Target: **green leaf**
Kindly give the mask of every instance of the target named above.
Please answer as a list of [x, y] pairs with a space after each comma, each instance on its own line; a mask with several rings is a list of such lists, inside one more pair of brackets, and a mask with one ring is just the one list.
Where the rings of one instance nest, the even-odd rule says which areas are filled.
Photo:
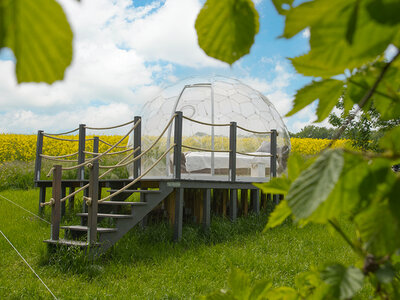
[[254, 42], [254, 38], [259, 29], [259, 17], [252, 0], [207, 0], [200, 12], [196, 20], [195, 26], [197, 33], [199, 46], [204, 50], [207, 55], [228, 63], [232, 64], [241, 57], [250, 52], [251, 47]]
[[391, 253], [400, 247], [400, 242], [399, 238], [400, 233], [398, 223], [391, 213], [389, 205], [385, 202], [376, 202], [355, 217], [355, 222], [358, 228], [360, 236], [366, 250], [375, 256], [380, 257]]
[[325, 282], [331, 286], [332, 290], [334, 296], [341, 299], [345, 299], [353, 297], [356, 292], [361, 288], [363, 284], [364, 276], [361, 270], [352, 266], [346, 268], [345, 266], [338, 264], [334, 264], [336, 265], [329, 266], [321, 272], [321, 277]]
[[267, 225], [264, 230], [264, 231], [275, 227], [279, 225], [284, 221], [290, 216], [292, 212], [286, 200], [283, 200], [278, 204], [270, 215], [268, 221]]
[[390, 25], [395, 25], [400, 23], [400, 13], [399, 15], [400, 7], [400, 2], [397, 0], [370, 0], [367, 5], [367, 9], [371, 17], [376, 21], [383, 24]]
[[290, 6], [291, 7], [294, 0], [272, 0], [273, 3], [275, 7], [279, 14], [283, 15], [287, 14], [289, 10], [284, 7], [284, 5]]
[[278, 287], [267, 292], [266, 299], [271, 300], [294, 300], [299, 299], [297, 292], [292, 288], [288, 287]]
[[0, 12], [2, 21], [0, 21], [0, 47], [6, 46], [10, 48], [14, 53], [16, 60], [16, 73], [18, 82], [42, 82], [53, 83], [54, 81], [63, 79], [65, 70], [70, 65], [72, 58], [72, 39], [73, 35], [66, 17], [60, 5], [55, 0], [39, 0], [31, 1], [16, 0], [12, 1], [1, 1]]
[[[319, 206], [307, 220], [318, 223], [326, 223], [328, 220], [340, 217], [351, 212], [359, 204], [361, 197], [359, 193], [360, 185], [367, 174], [368, 168], [368, 164], [364, 161], [360, 155], [356, 155], [344, 153], [344, 165], [338, 181], [336, 185], [325, 201], [319, 205]], [[375, 188], [375, 186], [369, 186], [368, 191]]]
[[294, 215], [297, 219], [303, 219], [308, 217], [326, 200], [338, 181], [344, 165], [343, 151], [339, 149], [332, 150], [327, 150], [322, 153], [309, 168], [302, 172], [298, 178], [293, 182], [286, 198], [291, 209]]
[[341, 7], [346, 4], [346, 0], [334, 1], [325, 0], [321, 1], [311, 1], [303, 3], [296, 7], [290, 9], [286, 16], [284, 32], [282, 36], [286, 38], [291, 38], [304, 29], [317, 23], [327, 14], [331, 11]]
[[310, 104], [316, 100], [319, 99], [317, 111], [317, 115], [318, 117], [317, 122], [323, 121], [329, 114], [339, 100], [343, 90], [343, 82], [339, 80], [331, 79], [327, 79], [320, 81], [314, 81], [310, 84], [298, 90], [295, 96], [294, 102], [294, 106], [290, 112], [286, 114], [286, 117], [290, 116], [294, 114]]
[[[309, 8], [308, 14], [319, 14], [318, 20], [312, 20], [310, 31], [310, 51], [305, 55], [291, 59], [293, 65], [298, 72], [308, 76], [324, 77], [325, 78], [341, 74], [347, 69], [352, 69], [357, 68], [374, 59], [383, 53], [390, 44], [394, 42], [399, 28], [395, 26], [390, 27], [375, 22], [371, 22], [371, 18], [366, 8], [366, 1], [360, 1], [354, 31], [356, 33], [353, 37], [351, 45], [346, 38], [349, 28], [349, 22], [354, 11], [354, 5], [359, 0], [338, 1], [330, 1], [337, 5], [331, 6], [327, 12], [325, 5], [325, 0], [320, 1], [315, 1], [314, 7]], [[302, 15], [298, 15], [297, 18], [305, 17], [304, 12]], [[292, 15], [289, 11], [287, 18]], [[322, 11], [322, 16], [318, 8]]]
[[389, 263], [388, 262], [383, 265], [381, 265], [377, 271], [376, 270], [375, 274], [379, 282], [384, 283], [384, 284], [391, 283], [396, 275], [396, 271], [394, 267]]
[[[399, 91], [400, 83], [400, 69], [393, 64], [385, 74], [374, 93], [371, 99], [373, 100], [377, 110], [381, 115], [382, 119], [389, 120], [400, 116], [400, 95]], [[347, 85], [348, 87], [345, 101], [351, 100], [353, 104], [359, 103], [364, 96], [372, 87], [387, 63], [378, 62], [373, 65], [361, 70], [352, 76], [347, 81]], [[368, 111], [369, 105], [364, 105], [364, 111]]]
[[381, 148], [387, 151], [390, 151], [397, 154], [400, 154], [400, 127], [398, 126], [386, 132], [384, 136], [380, 139], [380, 144]]
[[259, 188], [266, 194], [281, 194], [286, 195], [290, 187], [290, 180], [286, 177], [282, 176], [284, 177], [280, 177], [272, 178], [269, 182], [261, 183], [254, 183], [255, 186]]
[[265, 299], [265, 296], [269, 289], [271, 288], [272, 284], [267, 280], [263, 280], [258, 282], [257, 282], [251, 291], [251, 293], [248, 299], [251, 300], [258, 300]]
[[250, 279], [248, 275], [242, 271], [238, 269], [234, 268], [231, 272], [229, 278], [228, 283], [230, 290], [237, 300], [238, 299], [248, 299], [249, 296], [251, 291], [250, 288]]
[[354, 34], [355, 34], [358, 16], [359, 8], [359, 1], [358, 1], [356, 2], [355, 2], [353, 10], [349, 20], [348, 23], [346, 34], [346, 39], [349, 44], [352, 44], [353, 42]]

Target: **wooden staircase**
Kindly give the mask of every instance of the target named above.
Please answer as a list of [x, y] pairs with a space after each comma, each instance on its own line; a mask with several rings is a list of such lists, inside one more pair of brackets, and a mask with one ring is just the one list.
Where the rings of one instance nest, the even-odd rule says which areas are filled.
[[[65, 230], [65, 238], [56, 240], [52, 239], [43, 241], [51, 245], [67, 246], [78, 246], [83, 248], [87, 248], [91, 256], [96, 256], [102, 254], [110, 248], [136, 225], [140, 223], [147, 215], [173, 191], [173, 188], [168, 186], [165, 182], [160, 182], [158, 190], [147, 190], [143, 189], [137, 190], [126, 190], [121, 194], [117, 196], [117, 200], [111, 200], [98, 203], [99, 213], [97, 213], [97, 223], [109, 223], [114, 225], [111, 227], [101, 227], [97, 226], [97, 241], [90, 244], [87, 237], [89, 228], [87, 223], [88, 217], [88, 212], [86, 212], [76, 214], [81, 218], [81, 225], [61, 226], [60, 228]], [[127, 199], [134, 194], [140, 194], [140, 202], [120, 201]], [[111, 193], [117, 191], [111, 189], [107, 191]]]

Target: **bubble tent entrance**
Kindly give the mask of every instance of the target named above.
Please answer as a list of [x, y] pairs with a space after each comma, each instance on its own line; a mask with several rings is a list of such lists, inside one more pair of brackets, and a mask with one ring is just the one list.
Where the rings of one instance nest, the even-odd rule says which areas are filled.
[[[261, 93], [237, 80], [223, 77], [201, 78], [194, 77], [182, 81], [165, 89], [156, 97], [144, 105], [141, 112], [142, 122], [142, 135], [141, 146], [143, 151], [149, 148], [165, 127], [176, 111], [181, 111], [183, 115], [182, 132], [182, 145], [187, 146], [182, 149], [181, 171], [183, 179], [193, 179], [226, 180], [229, 176], [229, 163], [230, 123], [235, 121], [237, 126], [236, 139], [236, 171], [237, 179], [261, 181], [270, 176], [270, 160], [271, 130], [275, 129], [277, 133], [277, 176], [285, 171], [287, 158], [290, 151], [290, 140], [288, 131], [281, 117], [271, 102]], [[158, 157], [157, 153], [162, 153], [171, 146], [174, 140], [174, 131], [172, 123], [162, 138], [160, 145], [141, 159], [141, 169], [145, 170], [152, 166]], [[150, 172], [148, 176], [161, 177], [173, 177], [173, 156], [168, 153], [165, 159]], [[132, 177], [132, 168], [128, 168]], [[133, 145], [133, 137], [129, 143]]]

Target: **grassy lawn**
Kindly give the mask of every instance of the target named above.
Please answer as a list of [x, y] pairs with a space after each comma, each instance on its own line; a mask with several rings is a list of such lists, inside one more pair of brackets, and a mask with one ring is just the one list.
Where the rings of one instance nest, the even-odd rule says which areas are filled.
[[[270, 279], [276, 285], [293, 285], [295, 275], [310, 268], [332, 262], [357, 263], [357, 258], [339, 236], [333, 235], [323, 226], [310, 225], [300, 230], [289, 223], [266, 233], [261, 232], [267, 221], [266, 214], [241, 218], [235, 223], [219, 218], [213, 218], [210, 232], [206, 234], [196, 225], [186, 225], [183, 229], [183, 241], [177, 244], [170, 242], [171, 232], [169, 226], [162, 224], [151, 226], [144, 230], [136, 229], [126, 236], [104, 257], [94, 263], [86, 262], [84, 256], [75, 251], [65, 251], [57, 256], [49, 257], [45, 245], [42, 241], [50, 237], [50, 226], [0, 197], [0, 228], [59, 299], [92, 299], [119, 298], [124, 299], [141, 298], [172, 299], [193, 298], [198, 295], [203, 295], [226, 286], [226, 281], [232, 267], [237, 267], [248, 273], [253, 280]], [[50, 295], [2, 236], [0, 236], [0, 299], [51, 299]], [[28, 190], [4, 191], [0, 194], [33, 212], [37, 213], [38, 190]], [[360, 297], [366, 299], [370, 291], [362, 290]], [[49, 220], [47, 207], [47, 213], [44, 217]]]

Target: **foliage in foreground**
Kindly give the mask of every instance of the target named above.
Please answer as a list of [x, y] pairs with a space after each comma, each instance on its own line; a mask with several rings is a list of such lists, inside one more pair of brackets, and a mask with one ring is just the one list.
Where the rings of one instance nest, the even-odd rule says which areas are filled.
[[[267, 193], [285, 194], [285, 199], [277, 206], [268, 223], [267, 228], [276, 227], [290, 216], [299, 227], [309, 223], [324, 223], [340, 235], [359, 257], [359, 263], [352, 265], [335, 263], [308, 274], [300, 274], [298, 278], [300, 282], [296, 289], [286, 287], [270, 288], [269, 282], [262, 282], [251, 289], [245, 275], [239, 272], [232, 273], [230, 290], [217, 292], [207, 297], [211, 299], [352, 299], [359, 289], [368, 282], [374, 287], [376, 297], [383, 299], [400, 299], [400, 176], [391, 170], [391, 166], [400, 162], [400, 127], [398, 126], [385, 133], [378, 144], [383, 153], [361, 152], [339, 149], [331, 149], [330, 145], [311, 163], [304, 163], [301, 158], [291, 156], [287, 175], [260, 186]], [[321, 0], [307, 1], [293, 7], [293, 0], [272, 0], [276, 9], [285, 19], [285, 28], [282, 37], [289, 39], [306, 29], [310, 30], [310, 50], [306, 54], [290, 59], [296, 71], [306, 76], [314, 76], [315, 80], [296, 92], [292, 110], [286, 116], [294, 114], [318, 100], [316, 115], [319, 122], [327, 118], [340, 100], [343, 106], [342, 125], [334, 135], [334, 141], [343, 134], [361, 110], [368, 112], [373, 104], [382, 121], [400, 119], [400, 13], [400, 2], [391, 0]], [[219, 9], [224, 2], [224, 10], [234, 14], [238, 3], [253, 8], [252, 0], [222, 0], [217, 4], [213, 1], [207, 0], [196, 24], [197, 29], [206, 24], [215, 24], [208, 32], [216, 32], [220, 23], [231, 15], [209, 13], [207, 18], [204, 13]], [[355, 226], [355, 238], [347, 235], [336, 220], [340, 216], [346, 216]], [[251, 32], [232, 31], [228, 39], [241, 40], [241, 36]], [[199, 41], [206, 39], [207, 32], [197, 30]], [[199, 43], [206, 53], [210, 53], [210, 45]], [[219, 36], [214, 42], [221, 45], [225, 36]], [[253, 26], [258, 23], [253, 20], [246, 25]], [[249, 46], [243, 42], [243, 49]]]

